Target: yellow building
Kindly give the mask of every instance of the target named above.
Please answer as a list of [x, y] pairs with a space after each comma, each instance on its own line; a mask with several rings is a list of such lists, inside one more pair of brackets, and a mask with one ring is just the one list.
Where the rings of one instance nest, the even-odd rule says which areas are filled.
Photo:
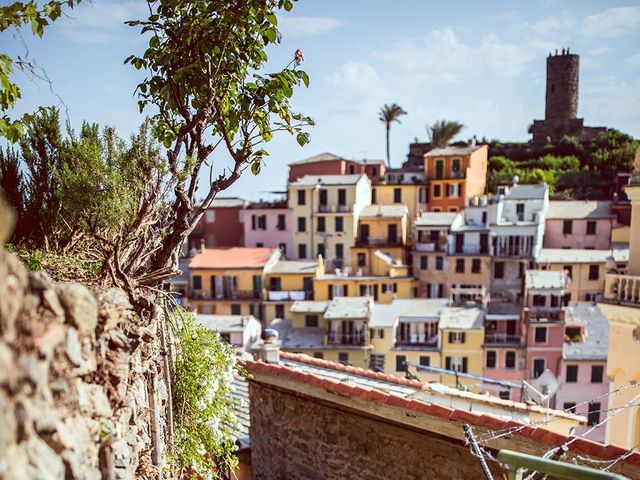
[[595, 250], [569, 249], [549, 249], [543, 248], [536, 260], [538, 268], [544, 270], [567, 271], [570, 281], [566, 289], [571, 293], [570, 301], [574, 302], [591, 301], [601, 300], [605, 287], [606, 263], [612, 260], [620, 272], [626, 271], [629, 253], [629, 249]]
[[329, 269], [349, 267], [350, 259], [349, 250], [354, 244], [357, 232], [358, 219], [363, 208], [371, 203], [371, 185], [367, 175], [306, 175], [288, 185], [288, 197], [289, 207], [292, 211], [294, 252], [291, 258], [304, 259], [313, 259], [320, 255], [325, 259], [325, 264]]
[[617, 273], [615, 262], [608, 262], [605, 284], [604, 303], [599, 305], [603, 313], [609, 320], [609, 344], [607, 364], [607, 374], [610, 380], [610, 391], [617, 394], [610, 395], [608, 408], [615, 413], [607, 424], [606, 442], [629, 448], [637, 448], [640, 442], [640, 360], [640, 240], [637, 235], [640, 231], [640, 146], [636, 152], [635, 171], [631, 176], [629, 183], [624, 189], [631, 203], [632, 208], [630, 229], [628, 274]]
[[199, 313], [204, 314], [227, 315], [250, 315], [259, 316], [259, 305], [264, 283], [264, 271], [268, 269], [280, 259], [281, 253], [278, 249], [237, 247], [203, 249], [192, 257], [189, 262], [190, 280], [189, 304]]
[[380, 184], [373, 186], [371, 190], [372, 200], [372, 204], [403, 206], [407, 207], [409, 223], [411, 223], [423, 212], [427, 210], [427, 188], [424, 181], [417, 183], [402, 183], [390, 182], [387, 184]]
[[358, 235], [355, 242], [355, 246], [351, 248], [351, 262], [352, 270], [359, 271], [365, 275], [386, 275], [389, 269], [387, 263], [374, 252], [379, 251], [395, 259], [399, 259], [401, 264], [405, 261], [408, 232], [408, 215], [407, 208], [403, 205], [384, 205], [374, 204], [364, 208], [359, 216]]
[[267, 325], [276, 318], [285, 319], [290, 319], [289, 308], [296, 300], [313, 300], [313, 279], [320, 273], [324, 272], [324, 266], [322, 261], [286, 260], [282, 259], [271, 265], [265, 272], [264, 290], [262, 296], [262, 319]]
[[446, 212], [428, 212], [422, 214], [416, 221], [414, 227], [414, 242], [412, 254], [413, 262], [413, 271], [418, 280], [418, 297], [437, 298], [443, 298], [449, 296], [450, 270], [448, 255], [448, 238], [451, 229], [463, 224], [462, 214]]
[[364, 368], [369, 368], [372, 347], [370, 343], [369, 324], [373, 307], [373, 299], [368, 297], [342, 297], [327, 301], [295, 301], [290, 309], [291, 321], [276, 320], [269, 327], [278, 330], [282, 349], [288, 351], [307, 354], [316, 357]]

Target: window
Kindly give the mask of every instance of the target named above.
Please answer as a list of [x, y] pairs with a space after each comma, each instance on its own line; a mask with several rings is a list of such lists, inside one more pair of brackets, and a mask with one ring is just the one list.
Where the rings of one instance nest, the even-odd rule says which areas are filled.
[[445, 368], [448, 370], [452, 370], [458, 372], [467, 373], [468, 361], [467, 357], [446, 357], [445, 364]]
[[372, 329], [372, 338], [377, 339], [384, 339], [384, 329], [380, 328], [381, 329]]
[[277, 229], [281, 231], [285, 230], [286, 228], [286, 216], [283, 214], [278, 214], [277, 221]]
[[456, 273], [464, 273], [465, 269], [465, 263], [464, 259], [456, 259], [456, 264], [455, 269]]
[[393, 194], [394, 198], [394, 203], [402, 203], [402, 192], [401, 188], [394, 188]]
[[211, 209], [210, 209], [206, 211], [206, 223], [214, 223], [215, 221], [215, 211]]
[[602, 383], [603, 381], [604, 367], [600, 365], [592, 365], [591, 370], [591, 383]]
[[281, 291], [282, 279], [279, 277], [270, 277], [269, 280], [269, 290], [274, 291]]
[[266, 230], [266, 215], [258, 215], [257, 218], [257, 229], [260, 230]]
[[494, 278], [497, 279], [503, 279], [504, 277], [505, 262], [495, 262], [494, 265]]
[[241, 305], [239, 304], [231, 304], [231, 315], [241, 315]]
[[564, 265], [563, 268], [564, 271], [566, 271], [569, 278], [572, 278], [572, 266], [570, 265]]
[[298, 217], [297, 222], [298, 232], [306, 232], [306, 217]]
[[523, 203], [517, 203], [516, 206], [516, 213], [518, 221], [524, 221], [525, 213], [525, 204]]
[[421, 256], [420, 257], [420, 269], [423, 270], [428, 270], [428, 256], [423, 255]]
[[307, 245], [305, 244], [298, 244], [298, 258], [302, 259], [306, 259], [307, 257]]
[[444, 160], [442, 159], [437, 159], [435, 163], [435, 168], [436, 172], [435, 173], [436, 179], [442, 179], [444, 175]]
[[588, 409], [588, 422], [587, 422], [589, 426], [594, 426], [600, 423], [600, 414], [601, 406], [600, 402], [590, 402]]
[[202, 289], [202, 279], [200, 275], [194, 275], [192, 278], [192, 287], [194, 290], [198, 290]]
[[[284, 309], [284, 304], [276, 304], [275, 307], [275, 317], [281, 319], [283, 319], [285, 315]], [[253, 305], [254, 304], [250, 305], [253, 306]]]
[[430, 362], [431, 357], [429, 356], [420, 356], [419, 359], [419, 364], [422, 366], [430, 366], [431, 364], [431, 360]]
[[460, 185], [458, 184], [448, 184], [447, 187], [447, 196], [450, 197], [459, 197], [460, 193]]
[[428, 192], [427, 188], [421, 187], [420, 186], [418, 196], [419, 194], [419, 203], [427, 203], [428, 201]]
[[572, 220], [563, 220], [563, 234], [568, 235], [568, 234], [572, 234]]
[[366, 254], [364, 253], [357, 253], [357, 265], [360, 267], [366, 266]]
[[452, 176], [457, 179], [460, 175], [460, 159], [456, 158], [452, 160]]
[[597, 222], [595, 221], [587, 221], [586, 228], [586, 234], [589, 235], [594, 235], [596, 234], [596, 230]]
[[481, 260], [479, 259], [472, 259], [472, 273], [481, 273]]
[[324, 243], [318, 243], [317, 248], [318, 255], [321, 255], [324, 259], [326, 256], [325, 247]]
[[314, 352], [313, 355], [314, 358], [320, 359], [324, 359], [324, 355], [323, 352]]
[[318, 217], [317, 220], [317, 232], [325, 232], [326, 230], [326, 221], [325, 217]]
[[490, 350], [486, 352], [486, 360], [485, 364], [486, 368], [494, 368], [496, 367], [497, 357], [497, 352], [494, 350]]
[[402, 372], [406, 370], [406, 356], [404, 355], [396, 355], [396, 371], [398, 372]]
[[435, 209], [434, 207], [432, 211], [435, 213], [440, 213], [442, 211], [441, 208], [436, 207]]
[[344, 257], [344, 247], [342, 243], [336, 243], [335, 246], [335, 257], [339, 259], [345, 258]]
[[376, 188], [372, 188], [371, 191], [371, 202], [372, 204], [376, 204], [377, 202], [377, 193]]
[[599, 278], [599, 269], [600, 269], [599, 265], [590, 265], [589, 268], [589, 280], [598, 280]]
[[566, 327], [565, 330], [565, 337], [567, 337], [571, 341], [577, 337], [581, 336], [581, 328], [579, 327]]
[[314, 314], [309, 314], [305, 315], [305, 327], [318, 327], [319, 325], [318, 319], [318, 315]]
[[534, 335], [535, 343], [546, 343], [547, 341], [547, 327], [535, 327], [534, 330], [535, 334]]
[[503, 400], [510, 400], [511, 398], [511, 394], [509, 390], [505, 390], [507, 391], [500, 391], [499, 394], [499, 398]]
[[436, 185], [433, 186], [433, 197], [438, 198], [442, 197], [441, 196], [441, 185], [436, 184]]
[[546, 362], [544, 358], [538, 358], [533, 360], [533, 378], [538, 378], [544, 371], [546, 366]]
[[284, 243], [279, 243], [278, 247], [282, 252], [282, 253], [286, 255], [286, 244]]
[[578, 365], [567, 365], [566, 370], [566, 382], [569, 383], [577, 383], [578, 377]]
[[346, 189], [338, 189], [338, 205], [346, 205]]
[[264, 243], [262, 242], [256, 242], [256, 248], [260, 248], [264, 247]]
[[303, 190], [298, 190], [297, 197], [297, 201], [298, 205], [305, 205], [306, 203], [306, 192]]
[[444, 268], [444, 257], [442, 256], [437, 256], [436, 258], [436, 262], [435, 269], [438, 271], [442, 271]]
[[465, 343], [465, 332], [453, 331], [455, 332], [449, 332], [448, 337], [449, 343], [456, 344], [461, 344]]
[[574, 413], [575, 415], [576, 407], [576, 402], [564, 402], [563, 406], [563, 410], [568, 413]]
[[335, 219], [335, 231], [338, 232], [343, 232], [344, 230], [344, 218], [341, 216], [336, 216]]
[[505, 368], [510, 369], [515, 369], [516, 367], [516, 352], [511, 350], [505, 352]]
[[348, 352], [339, 352], [338, 356], [339, 358], [339, 362], [345, 364], [347, 364], [349, 361], [349, 356]]

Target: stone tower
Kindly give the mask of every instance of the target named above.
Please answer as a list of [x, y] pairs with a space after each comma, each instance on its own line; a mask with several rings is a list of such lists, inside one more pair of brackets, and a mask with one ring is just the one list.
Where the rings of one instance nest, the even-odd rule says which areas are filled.
[[583, 119], [577, 117], [579, 77], [579, 55], [569, 53], [569, 49], [562, 49], [561, 53], [549, 54], [546, 63], [546, 81], [545, 120], [535, 120], [528, 131], [534, 136], [531, 142], [536, 146], [541, 146], [550, 143], [556, 143], [564, 136], [576, 137], [581, 141], [588, 141], [606, 129], [599, 127], [585, 127]]

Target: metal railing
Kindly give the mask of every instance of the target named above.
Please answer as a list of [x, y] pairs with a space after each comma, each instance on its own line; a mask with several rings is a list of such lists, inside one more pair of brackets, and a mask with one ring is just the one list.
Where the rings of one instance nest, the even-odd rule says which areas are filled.
[[347, 345], [364, 346], [366, 338], [364, 333], [356, 333], [348, 334], [350, 333], [332, 332], [328, 332], [327, 337], [327, 343], [331, 345]]
[[520, 345], [522, 342], [522, 336], [520, 335], [506, 334], [508, 333], [493, 332], [495, 333], [485, 333], [484, 344], [501, 345]]
[[436, 335], [429, 337], [423, 334], [413, 334], [411, 335], [399, 335], [396, 340], [396, 346], [412, 346], [435, 347], [438, 345], [438, 336]]
[[358, 237], [356, 242], [356, 246], [373, 246], [371, 247], [380, 246], [402, 246], [403, 242], [400, 238], [378, 237], [369, 236], [367, 237]]

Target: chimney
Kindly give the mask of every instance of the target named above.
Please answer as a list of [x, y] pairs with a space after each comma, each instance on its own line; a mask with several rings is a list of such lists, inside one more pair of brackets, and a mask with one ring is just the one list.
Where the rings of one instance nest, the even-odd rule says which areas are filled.
[[264, 339], [262, 347], [257, 352], [258, 359], [266, 363], [279, 364], [279, 355], [278, 332], [274, 329], [268, 328], [264, 330]]
[[203, 237], [200, 242], [200, 252], [203, 253], [205, 252], [206, 245], [205, 240]]

